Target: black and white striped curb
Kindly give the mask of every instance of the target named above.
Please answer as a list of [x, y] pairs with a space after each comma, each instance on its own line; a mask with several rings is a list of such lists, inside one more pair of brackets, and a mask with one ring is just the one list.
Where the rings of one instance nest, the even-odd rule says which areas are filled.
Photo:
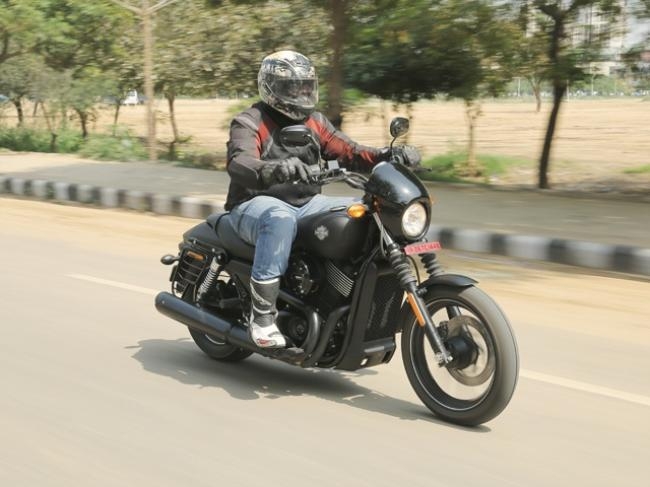
[[482, 230], [448, 228], [432, 225], [426, 235], [429, 240], [439, 241], [443, 247], [462, 251], [493, 254], [522, 259], [543, 261], [595, 269], [622, 272], [646, 276], [650, 276], [650, 248], [644, 248], [620, 245], [614, 245], [541, 236], [496, 233]]
[[163, 215], [169, 215], [200, 219], [206, 217], [215, 211], [223, 211], [223, 204], [203, 200], [193, 197], [155, 194], [147, 192], [94, 186], [90, 185], [4, 177], [0, 175], [0, 194], [5, 193], [37, 199], [93, 205], [105, 208], [119, 208], [151, 212]]
[[[629, 246], [605, 244], [538, 236], [496, 233], [482, 230], [449, 228], [432, 225], [427, 235], [430, 240], [437, 240], [446, 248], [463, 251], [491, 254], [523, 259], [543, 261], [595, 269], [622, 272], [650, 277], [650, 249]], [[94, 205], [105, 208], [119, 208], [152, 212], [158, 214], [200, 219], [218, 211], [223, 211], [223, 204], [185, 196], [174, 196], [72, 183], [25, 179], [0, 176], [0, 193], [10, 194], [37, 199]]]

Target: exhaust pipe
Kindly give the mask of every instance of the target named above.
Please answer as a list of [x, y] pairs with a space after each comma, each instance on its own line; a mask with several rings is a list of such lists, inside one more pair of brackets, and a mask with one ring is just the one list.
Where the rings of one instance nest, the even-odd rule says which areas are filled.
[[161, 313], [187, 326], [198, 330], [213, 336], [228, 343], [240, 348], [259, 353], [262, 352], [249, 337], [247, 330], [237, 325], [232, 324], [226, 320], [182, 300], [167, 292], [160, 292], [155, 299], [155, 305], [157, 310]]

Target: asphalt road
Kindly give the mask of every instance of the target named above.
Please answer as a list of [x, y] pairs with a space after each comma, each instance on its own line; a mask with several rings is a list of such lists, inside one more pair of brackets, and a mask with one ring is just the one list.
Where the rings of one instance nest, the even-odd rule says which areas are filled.
[[460, 428], [437, 420], [418, 400], [405, 377], [399, 353], [389, 365], [352, 373], [306, 370], [254, 356], [238, 365], [208, 360], [192, 343], [186, 329], [154, 311], [153, 295], [168, 287], [168, 269], [158, 263], [159, 255], [175, 251], [180, 235], [193, 221], [0, 198], [0, 385], [0, 486], [226, 485], [331, 486], [452, 486], [647, 485], [650, 444], [650, 283], [611, 276], [582, 274], [568, 269], [442, 253], [449, 270], [476, 276], [510, 316], [519, 341], [522, 367], [518, 390], [504, 414], [480, 428]]

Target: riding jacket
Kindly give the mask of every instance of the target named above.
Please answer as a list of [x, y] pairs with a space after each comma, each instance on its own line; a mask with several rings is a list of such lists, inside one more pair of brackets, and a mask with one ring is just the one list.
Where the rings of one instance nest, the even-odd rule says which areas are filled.
[[[264, 164], [294, 156], [299, 158], [307, 164], [318, 164], [320, 155], [325, 160], [336, 159], [342, 167], [357, 170], [369, 170], [374, 164], [388, 159], [389, 153], [387, 149], [377, 149], [357, 144], [340, 131], [336, 130], [329, 120], [321, 112], [315, 112], [302, 122], [298, 122], [283, 115], [261, 101], [234, 117], [230, 129], [230, 139], [227, 144], [227, 168], [231, 181], [225, 207], [228, 211], [240, 203], [259, 195], [273, 196], [295, 206], [302, 206], [322, 190], [320, 186], [301, 182], [276, 184], [265, 188], [259, 173]], [[309, 128], [320, 147], [283, 147], [279, 137], [280, 128], [301, 123]]]

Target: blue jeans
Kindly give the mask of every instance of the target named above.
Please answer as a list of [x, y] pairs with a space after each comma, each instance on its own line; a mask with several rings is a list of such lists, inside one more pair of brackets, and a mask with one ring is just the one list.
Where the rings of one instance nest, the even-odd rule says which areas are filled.
[[302, 207], [296, 207], [270, 196], [258, 196], [239, 205], [232, 209], [230, 218], [240, 237], [246, 242], [255, 246], [255, 253], [252, 271], [252, 278], [258, 281], [265, 281], [283, 275], [287, 269], [292, 245], [297, 233], [297, 220], [303, 217], [327, 211], [331, 208], [348, 205], [355, 199], [350, 197], [329, 197], [318, 194]]

